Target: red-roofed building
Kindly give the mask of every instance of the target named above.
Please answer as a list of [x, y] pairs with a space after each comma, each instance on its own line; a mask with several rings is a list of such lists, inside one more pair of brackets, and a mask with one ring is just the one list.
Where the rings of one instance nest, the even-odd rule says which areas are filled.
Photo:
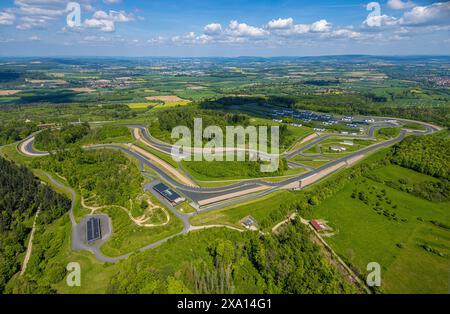
[[323, 225], [319, 223], [319, 222], [315, 220], [311, 220], [310, 223], [316, 231], [320, 231], [324, 229]]

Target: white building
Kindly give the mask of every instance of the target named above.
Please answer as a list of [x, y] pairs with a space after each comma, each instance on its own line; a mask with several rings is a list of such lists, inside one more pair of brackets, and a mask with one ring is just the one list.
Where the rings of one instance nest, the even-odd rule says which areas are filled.
[[354, 146], [354, 145], [353, 141], [348, 140], [344, 140], [341, 144], [350, 146]]
[[346, 148], [341, 146], [330, 146], [330, 150], [334, 152], [342, 152], [346, 151]]

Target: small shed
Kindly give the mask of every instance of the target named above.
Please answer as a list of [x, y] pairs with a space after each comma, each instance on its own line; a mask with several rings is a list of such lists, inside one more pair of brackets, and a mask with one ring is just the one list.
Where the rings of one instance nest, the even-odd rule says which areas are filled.
[[324, 226], [316, 220], [311, 220], [310, 223], [313, 228], [317, 231], [321, 231], [324, 230]]

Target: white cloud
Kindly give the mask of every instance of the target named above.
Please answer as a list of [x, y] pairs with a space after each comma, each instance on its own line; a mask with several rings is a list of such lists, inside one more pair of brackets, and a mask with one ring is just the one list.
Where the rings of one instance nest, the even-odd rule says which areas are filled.
[[414, 6], [411, 10], [406, 12], [399, 18], [386, 15], [373, 15], [368, 17], [363, 23], [363, 27], [374, 28], [399, 27], [402, 26], [425, 26], [425, 27], [433, 25], [450, 25], [450, 2], [446, 2], [444, 3], [434, 3], [428, 6]]
[[262, 37], [269, 34], [266, 30], [257, 27], [251, 26], [245, 23], [239, 23], [238, 21], [234, 20], [232, 21], [231, 21], [227, 30], [228, 34], [235, 37]]
[[40, 37], [36, 36], [33, 36], [29, 37], [29, 40], [32, 41], [40, 41], [41, 40]]
[[400, 19], [400, 24], [405, 25], [427, 25], [450, 24], [450, 2], [446, 2], [444, 3], [434, 3], [428, 6], [419, 6], [415, 7], [410, 11], [405, 13]]
[[326, 32], [330, 31], [331, 27], [331, 23], [327, 22], [327, 21], [323, 19], [313, 23], [310, 28], [312, 32]]
[[357, 39], [362, 37], [362, 34], [359, 32], [355, 31], [351, 29], [345, 28], [341, 28], [343, 29], [338, 29], [331, 32], [332, 33], [327, 34], [328, 37], [339, 38], [346, 38]]
[[127, 13], [124, 11], [116, 11], [110, 10], [107, 14], [105, 11], [99, 10], [94, 13], [91, 19], [84, 20], [84, 26], [88, 28], [97, 29], [104, 32], [115, 32], [115, 22], [121, 22], [121, 23], [133, 21], [136, 19], [132, 13]]
[[25, 30], [36, 29], [45, 28], [48, 24], [48, 22], [49, 18], [45, 16], [38, 17], [30, 16], [25, 16], [20, 19], [20, 23], [15, 27], [20, 30]]
[[297, 24], [293, 26], [292, 30], [287, 32], [286, 34], [290, 35], [291, 34], [305, 34], [310, 32], [311, 28], [311, 26], [307, 24]]
[[182, 35], [173, 36], [172, 38], [168, 39], [164, 37], [157, 37], [159, 38], [149, 40], [148, 43], [153, 44], [165, 44], [169, 43], [180, 44], [204, 44], [211, 43], [217, 41], [217, 38], [205, 34], [199, 35], [197, 35], [193, 32], [189, 32], [189, 33]]
[[222, 32], [222, 28], [221, 24], [217, 23], [210, 23], [204, 27], [204, 34], [212, 36], [213, 35], [217, 35], [221, 33]]
[[[310, 33], [323, 33], [330, 32], [332, 28], [331, 22], [330, 24], [326, 19], [322, 19], [310, 24], [294, 24], [294, 20], [286, 22], [276, 20], [272, 20], [268, 25], [270, 24], [273, 26], [280, 26], [276, 28], [272, 28], [272, 30], [275, 35], [286, 36], [291, 36], [302, 35]], [[277, 22], [272, 24], [271, 22]]]
[[398, 10], [402, 10], [411, 8], [415, 6], [416, 6], [416, 4], [409, 0], [405, 1], [399, 0], [388, 0], [387, 4], [391, 9]]
[[[51, 21], [64, 18], [68, 12], [67, 5], [72, 0], [14, 0], [14, 13], [19, 16], [17, 28], [23, 30], [47, 27]], [[93, 4], [98, 3], [93, 0], [76, 0], [82, 7], [82, 14], [89, 12], [94, 12], [93, 16], [85, 20], [83, 24], [85, 28], [97, 29], [106, 32], [111, 32], [115, 31], [115, 22], [128, 22], [136, 20], [135, 16], [131, 13], [123, 11], [115, 11], [111, 10], [107, 12], [99, 10], [95, 11]], [[116, 4], [122, 1], [114, 0], [104, 0], [104, 4]]]
[[15, 15], [12, 13], [7, 11], [4, 11], [0, 12], [0, 25], [10, 25], [14, 24], [14, 23], [16, 19]]
[[122, 2], [122, 0], [103, 0], [104, 3], [110, 5], [114, 4], [118, 4]]
[[[35, 28], [42, 28], [47, 27], [49, 22], [64, 17], [67, 13], [66, 6], [69, 0], [15, 0], [14, 3], [15, 7], [12, 9], [19, 18], [17, 28], [21, 30], [27, 30]], [[76, 1], [83, 5], [89, 4], [90, 0], [78, 0]]]
[[97, 19], [105, 20], [109, 20], [115, 22], [127, 22], [134, 21], [135, 19], [134, 15], [130, 12], [129, 14], [124, 11], [116, 11], [110, 10], [108, 14], [104, 11], [100, 10], [95, 12], [92, 18]]
[[379, 16], [375, 15], [373, 16], [368, 16], [366, 20], [363, 23], [364, 26], [369, 27], [379, 27], [394, 26], [398, 24], [398, 20], [394, 17], [393, 17], [386, 15], [381, 15]]
[[88, 19], [84, 21], [84, 25], [88, 28], [98, 29], [104, 32], [114, 32], [115, 30], [115, 25], [113, 21], [104, 19]]
[[267, 28], [270, 29], [287, 29], [292, 27], [294, 22], [295, 21], [291, 18], [281, 19], [283, 18], [277, 18], [279, 19], [269, 21], [268, 25], [267, 23]]

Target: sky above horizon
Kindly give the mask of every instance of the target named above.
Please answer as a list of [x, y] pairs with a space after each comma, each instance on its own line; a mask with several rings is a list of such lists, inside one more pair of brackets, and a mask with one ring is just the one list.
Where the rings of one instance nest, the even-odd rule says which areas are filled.
[[0, 0], [0, 56], [200, 56], [304, 56], [350, 54], [399, 55], [431, 54], [450, 55], [450, 1], [386, 0], [376, 2], [353, 0], [342, 1], [334, 0], [303, 1], [299, 0], [249, 0], [245, 1], [229, 0], [192, 1], [178, 0], [80, 0], [76, 1], [56, 0]]

